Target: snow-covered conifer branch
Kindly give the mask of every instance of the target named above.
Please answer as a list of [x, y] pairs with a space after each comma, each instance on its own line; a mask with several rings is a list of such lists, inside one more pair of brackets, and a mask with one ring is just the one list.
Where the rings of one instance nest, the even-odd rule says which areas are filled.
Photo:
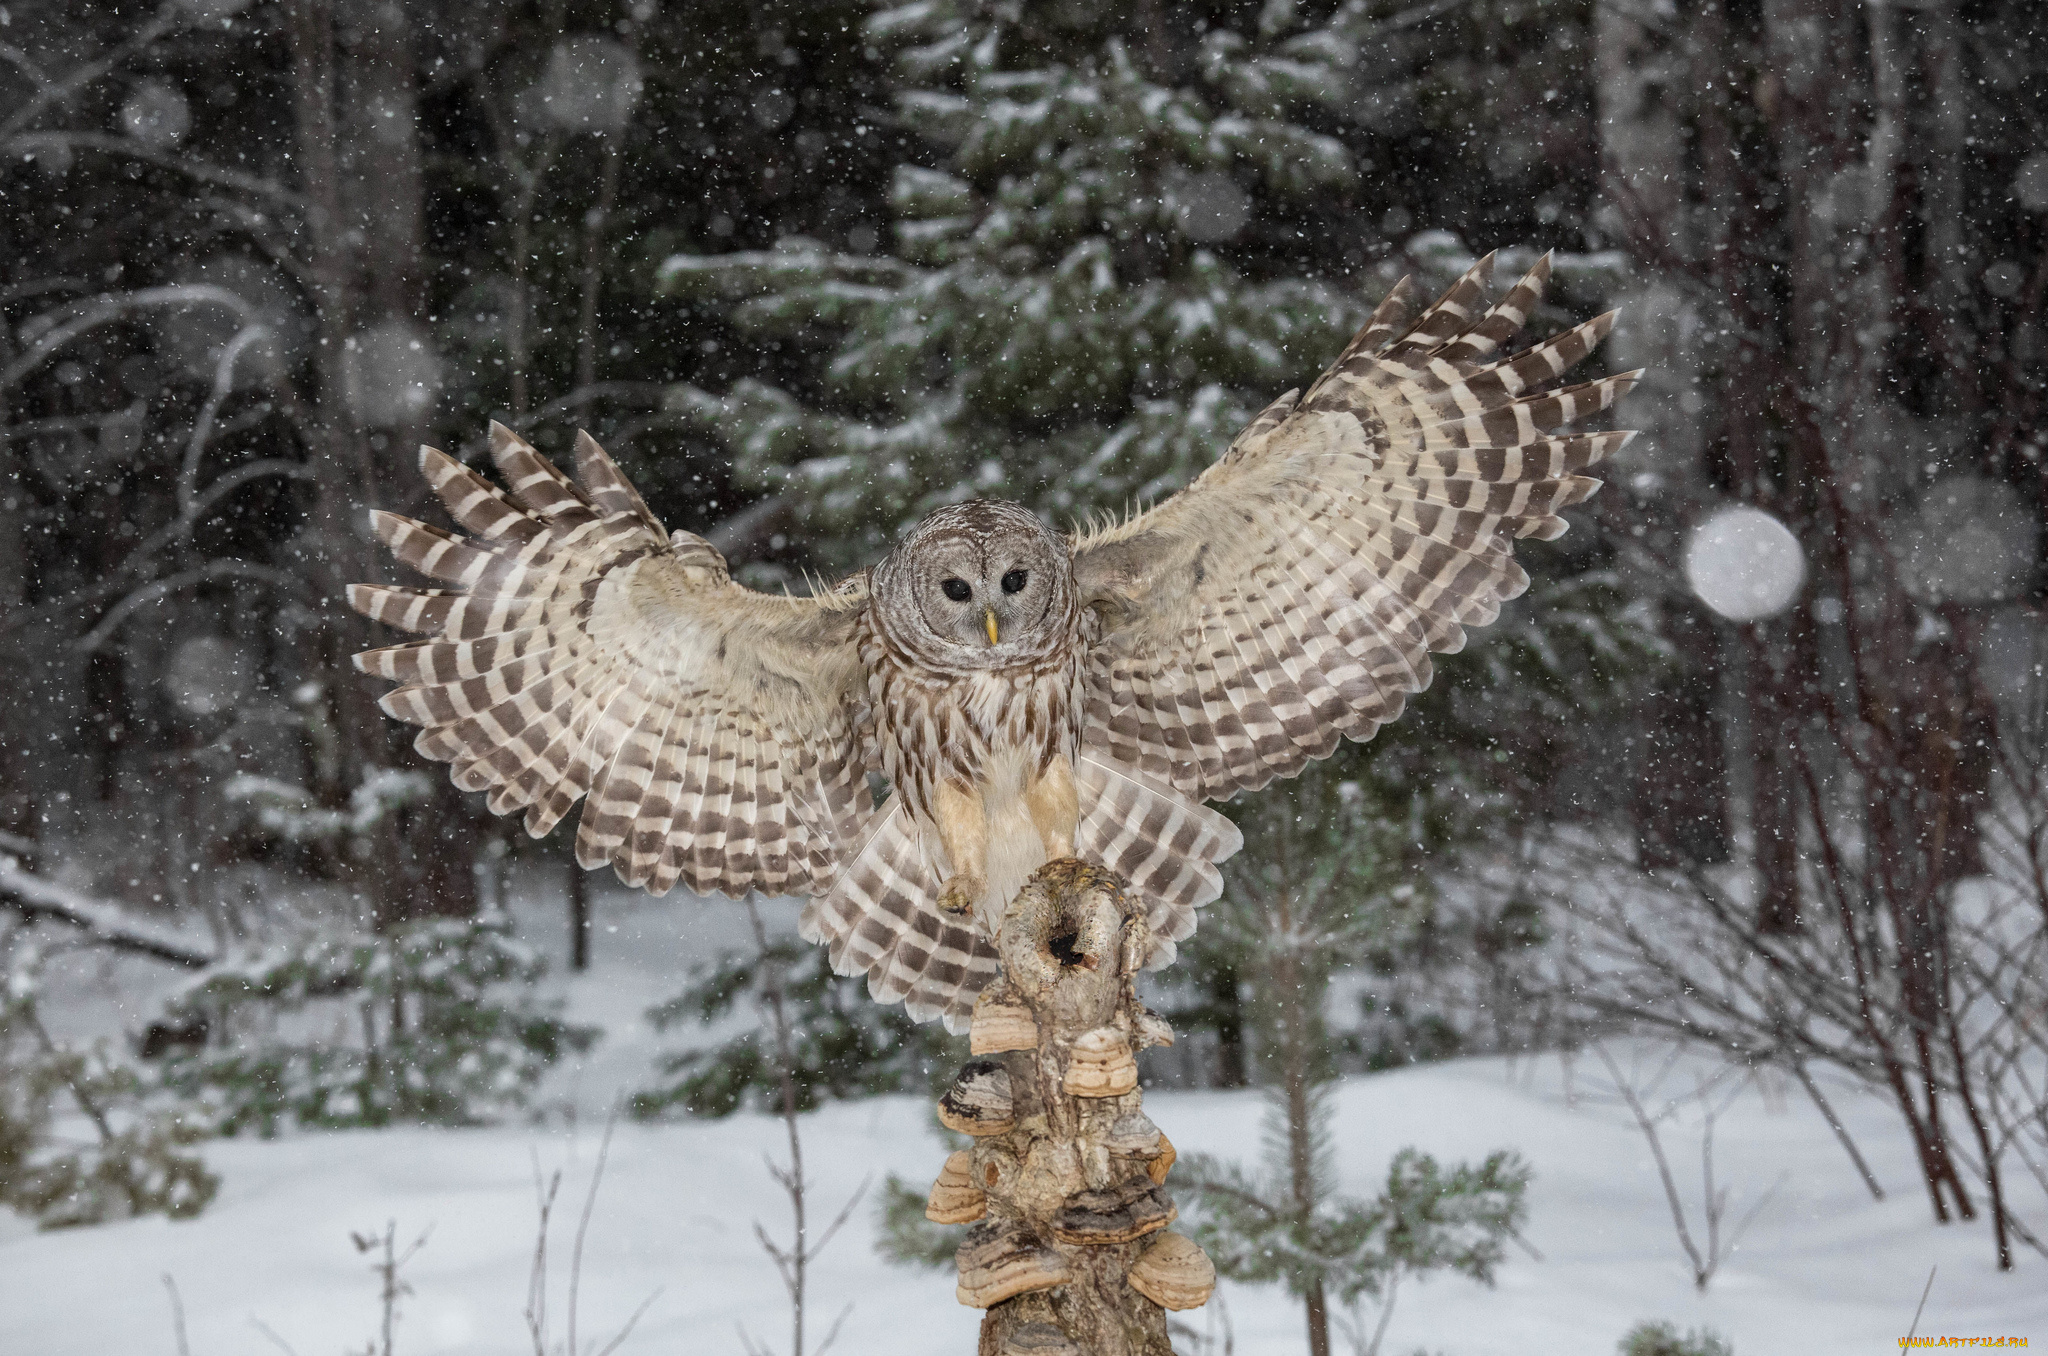
[[96, 940], [114, 948], [195, 969], [210, 966], [220, 959], [212, 952], [194, 945], [179, 934], [128, 915], [119, 905], [92, 897], [22, 869], [14, 858], [0, 854], [0, 899], [28, 919], [60, 922], [87, 932]]

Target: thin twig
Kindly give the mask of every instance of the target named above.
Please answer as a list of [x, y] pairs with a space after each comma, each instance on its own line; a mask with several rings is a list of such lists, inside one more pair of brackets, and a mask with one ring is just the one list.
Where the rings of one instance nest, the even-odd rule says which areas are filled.
[[1696, 1287], [1704, 1290], [1713, 1268], [1704, 1262], [1691, 1234], [1684, 1207], [1654, 1124], [1643, 1108], [1632, 1087], [1604, 1045], [1596, 1042], [1593, 1048], [1608, 1068], [1617, 1090], [1634, 1116], [1650, 1145], [1681, 1245], [1692, 1264]]
[[812, 1356], [822, 1356], [832, 1345], [839, 1334], [843, 1324], [853, 1311], [855, 1305], [849, 1301], [842, 1309], [830, 1327], [822, 1343], [814, 1349]]
[[1906, 1340], [1901, 1344], [1902, 1348], [1911, 1346], [1913, 1339], [1917, 1334], [1917, 1328], [1933, 1283], [1937, 1267], [1931, 1265], [1929, 1275], [1918, 1304]]
[[573, 1246], [567, 1318], [567, 1356], [579, 1356], [576, 1335], [581, 1265], [587, 1231], [607, 1162], [609, 1149], [618, 1116], [618, 1107], [615, 1102], [608, 1116], [601, 1141], [600, 1150], [580, 1216]]
[[619, 1332], [597, 1352], [596, 1356], [610, 1356], [630, 1335], [644, 1315], [664, 1292], [665, 1287], [658, 1287], [636, 1309]]
[[177, 1347], [178, 1356], [190, 1356], [185, 1313], [179, 1292], [173, 1277], [167, 1272], [160, 1277], [168, 1293], [173, 1316], [174, 1331]]
[[297, 1356], [295, 1350], [270, 1327], [252, 1315], [249, 1320], [265, 1337], [288, 1356]]
[[1823, 1095], [1802, 1061], [1793, 1060], [1789, 1066], [1849, 1156], [1867, 1188], [1875, 1200], [1881, 1201], [1885, 1199], [1884, 1191], [1842, 1122]]
[[538, 1225], [533, 1259], [530, 1265], [528, 1295], [524, 1318], [533, 1346], [534, 1356], [546, 1356], [547, 1322], [547, 1251], [551, 1213], [563, 1177], [559, 1170], [552, 1174], [543, 1186], [537, 1152], [532, 1161], [538, 1216]]

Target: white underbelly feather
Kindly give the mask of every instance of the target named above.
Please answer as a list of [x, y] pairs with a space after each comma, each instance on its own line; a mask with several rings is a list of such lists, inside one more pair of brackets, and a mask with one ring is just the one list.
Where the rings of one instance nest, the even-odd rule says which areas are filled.
[[975, 909], [989, 937], [994, 937], [1008, 903], [1046, 858], [1041, 837], [1032, 820], [1024, 794], [1036, 773], [1037, 751], [1010, 746], [991, 749], [981, 787], [990, 830], [986, 863], [987, 888]]

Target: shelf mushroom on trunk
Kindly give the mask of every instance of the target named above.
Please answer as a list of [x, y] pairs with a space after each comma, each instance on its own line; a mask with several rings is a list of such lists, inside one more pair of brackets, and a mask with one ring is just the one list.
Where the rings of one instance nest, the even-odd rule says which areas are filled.
[[1170, 1026], [1138, 1003], [1132, 981], [1150, 937], [1115, 873], [1067, 858], [1041, 867], [1009, 906], [997, 940], [1003, 971], [973, 1008], [970, 1060], [939, 1103], [940, 1122], [973, 1137], [973, 1145], [950, 1156], [932, 1189], [926, 1214], [939, 1223], [976, 1222], [957, 1251], [960, 1302], [985, 1310], [977, 1356], [1171, 1356], [1163, 1310], [1197, 1307], [1213, 1292], [1215, 1271], [1194, 1241], [1169, 1229], [1178, 1212], [1164, 1188], [1174, 1146], [1143, 1111], [1134, 1051], [1173, 1041]]

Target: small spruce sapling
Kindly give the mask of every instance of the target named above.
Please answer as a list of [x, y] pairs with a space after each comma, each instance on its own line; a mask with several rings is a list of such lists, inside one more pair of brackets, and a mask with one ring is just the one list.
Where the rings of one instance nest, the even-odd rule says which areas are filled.
[[[1377, 1356], [1401, 1281], [1447, 1270], [1490, 1285], [1506, 1244], [1525, 1220], [1530, 1169], [1512, 1152], [1497, 1151], [1478, 1164], [1445, 1165], [1410, 1146], [1395, 1156], [1382, 1190], [1370, 1201], [1337, 1194], [1326, 1145], [1331, 1108], [1319, 1099], [1314, 1113], [1318, 1162], [1304, 1196], [1290, 1164], [1285, 1133], [1274, 1136], [1262, 1174], [1197, 1155], [1187, 1165], [1187, 1183], [1200, 1203], [1201, 1217], [1192, 1231], [1222, 1275], [1241, 1282], [1282, 1284], [1298, 1298], [1355, 1307], [1367, 1297], [1378, 1301], [1378, 1318], [1368, 1337], [1362, 1319], [1351, 1324], [1353, 1344], [1363, 1356]], [[1329, 1351], [1327, 1327], [1310, 1327], [1311, 1351], [1323, 1356]], [[1311, 1318], [1327, 1323], [1326, 1308], [1310, 1308]]]
[[[941, 1087], [966, 1056], [965, 1041], [935, 1024], [914, 1023], [899, 1006], [877, 1005], [865, 995], [862, 978], [834, 975], [825, 950], [787, 938], [767, 941], [765, 951], [731, 952], [695, 968], [688, 988], [647, 1014], [659, 1031], [724, 1020], [746, 999], [760, 1000], [772, 966], [787, 1002], [792, 1081], [798, 1112], [812, 1111], [825, 1101]], [[655, 1119], [677, 1112], [719, 1118], [741, 1109], [779, 1111], [784, 1084], [767, 1028], [755, 1026], [715, 1046], [661, 1056], [657, 1066], [669, 1081], [634, 1094], [629, 1110], [636, 1119]]]
[[[146, 1214], [185, 1218], [199, 1214], [214, 1197], [220, 1181], [187, 1147], [205, 1135], [204, 1126], [194, 1118], [151, 1104], [146, 1079], [114, 1057], [105, 1042], [81, 1048], [54, 1039], [41, 1020], [36, 1001], [39, 954], [13, 937], [0, 950], [0, 1075], [0, 1205], [36, 1221], [44, 1229], [75, 1227]], [[75, 1111], [90, 1132], [80, 1137], [65, 1134], [66, 1111]]]
[[1704, 1327], [1689, 1330], [1682, 1335], [1676, 1325], [1669, 1322], [1644, 1321], [1631, 1328], [1618, 1343], [1618, 1356], [1733, 1356], [1733, 1346], [1713, 1329]]
[[1223, 1276], [1244, 1281], [1279, 1282], [1303, 1300], [1311, 1356], [1328, 1356], [1331, 1300], [1350, 1305], [1368, 1294], [1381, 1302], [1380, 1328], [1362, 1349], [1375, 1350], [1400, 1279], [1446, 1268], [1485, 1281], [1523, 1216], [1528, 1171], [1512, 1153], [1495, 1153], [1480, 1165], [1446, 1168], [1412, 1148], [1397, 1156], [1381, 1194], [1370, 1202], [1338, 1197], [1329, 1136], [1334, 1041], [1326, 1020], [1330, 984], [1338, 967], [1370, 963], [1402, 944], [1428, 918], [1431, 892], [1419, 869], [1422, 848], [1434, 838], [1421, 797], [1391, 797], [1385, 784], [1359, 777], [1361, 754], [1353, 753], [1311, 766], [1292, 787], [1252, 799], [1237, 810], [1247, 847], [1225, 866], [1225, 894], [1202, 921], [1212, 946], [1228, 947], [1251, 990], [1250, 1023], [1257, 1077], [1272, 1099], [1266, 1160], [1258, 1173], [1198, 1155], [1190, 1159], [1185, 1179], [1202, 1209], [1196, 1234]]
[[[938, 1271], [951, 1271], [955, 1266], [956, 1251], [969, 1226], [937, 1224], [926, 1217], [928, 1194], [893, 1172], [886, 1177], [877, 1207], [877, 1251], [885, 1260], [898, 1265]], [[955, 1136], [963, 1143], [967, 1137]]]
[[565, 1054], [590, 1048], [601, 1032], [562, 1020], [559, 1001], [539, 998], [534, 987], [545, 973], [545, 960], [513, 938], [503, 916], [425, 920], [383, 935], [343, 936], [318, 932], [259, 956], [214, 967], [168, 1004], [163, 1021], [170, 1026], [204, 1026], [208, 1043], [169, 1050], [159, 1076], [163, 1085], [207, 1110], [218, 1133], [231, 1135], [250, 1128], [267, 1137], [288, 1126], [375, 1127], [398, 1122], [474, 1125], [523, 1107], [546, 1069]]

